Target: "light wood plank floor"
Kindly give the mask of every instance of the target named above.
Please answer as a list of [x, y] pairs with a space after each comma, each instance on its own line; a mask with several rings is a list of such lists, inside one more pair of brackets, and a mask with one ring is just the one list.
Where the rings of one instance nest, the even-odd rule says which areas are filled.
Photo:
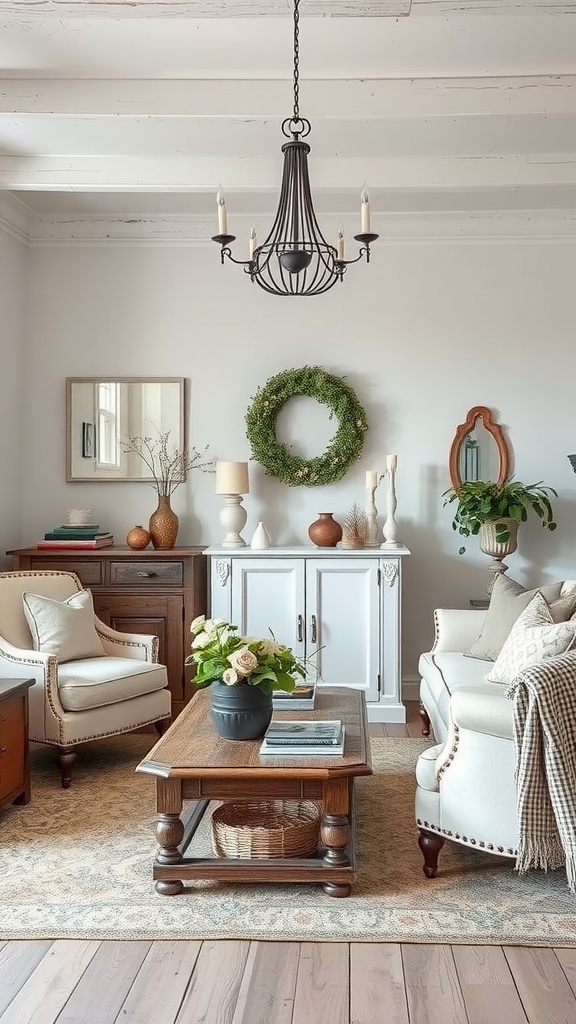
[[[222, 941], [113, 942], [60, 940], [52, 941], [0, 941], [0, 1024], [576, 1024], [576, 949], [381, 943], [313, 943]], [[372, 735], [420, 736], [417, 705], [410, 704], [407, 725], [371, 725]]]

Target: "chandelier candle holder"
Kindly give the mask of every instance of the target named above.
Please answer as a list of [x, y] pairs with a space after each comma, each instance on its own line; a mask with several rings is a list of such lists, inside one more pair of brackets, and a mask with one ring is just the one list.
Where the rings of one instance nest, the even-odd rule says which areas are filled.
[[397, 503], [395, 485], [395, 477], [397, 466], [397, 456], [391, 453], [387, 458], [388, 493], [387, 494], [387, 514], [383, 529], [384, 543], [379, 546], [384, 547], [396, 547], [400, 545], [397, 539], [397, 525], [395, 517]]
[[378, 543], [377, 509], [375, 503], [375, 492], [379, 483], [380, 478], [377, 471], [366, 471], [366, 485], [365, 492], [366, 496], [365, 507], [365, 547], [376, 547]]
[[222, 495], [225, 500], [225, 504], [220, 513], [220, 522], [225, 532], [225, 536], [221, 546], [227, 548], [236, 548], [245, 547], [246, 543], [241, 536], [241, 532], [247, 522], [247, 513], [242, 504], [242, 496], [249, 493], [248, 463], [244, 462], [224, 462], [216, 462], [216, 493]]
[[252, 226], [249, 241], [249, 260], [239, 260], [233, 257], [230, 246], [236, 237], [229, 233], [224, 194], [220, 186], [217, 196], [218, 218], [218, 234], [211, 239], [221, 246], [221, 264], [226, 258], [242, 266], [253, 282], [269, 293], [276, 295], [316, 295], [327, 291], [344, 278], [347, 267], [363, 258], [370, 259], [370, 244], [379, 237], [370, 230], [370, 202], [366, 183], [361, 190], [361, 232], [354, 236], [360, 247], [357, 257], [344, 260], [344, 232], [341, 224], [338, 229], [336, 246], [327, 242], [319, 227], [313, 205], [308, 169], [309, 145], [303, 141], [311, 131], [311, 123], [299, 111], [299, 0], [294, 0], [293, 69], [293, 114], [282, 122], [281, 131], [288, 140], [282, 147], [284, 166], [278, 207], [271, 230], [262, 245], [257, 245], [256, 228]]

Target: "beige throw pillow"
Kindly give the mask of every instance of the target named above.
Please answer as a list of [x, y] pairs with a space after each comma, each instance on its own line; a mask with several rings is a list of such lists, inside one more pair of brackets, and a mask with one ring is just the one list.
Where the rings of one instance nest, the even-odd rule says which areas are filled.
[[576, 620], [555, 623], [550, 608], [541, 594], [537, 593], [520, 615], [511, 630], [493, 667], [485, 677], [488, 682], [511, 684], [518, 674], [534, 663], [563, 654], [573, 646], [576, 638]]
[[554, 623], [568, 620], [576, 610], [576, 581], [559, 582], [528, 591], [520, 584], [501, 573], [496, 579], [490, 598], [490, 603], [481, 633], [466, 655], [474, 658], [493, 661], [497, 659], [508, 636], [515, 622], [537, 593], [541, 594], [548, 604]]
[[31, 632], [34, 649], [57, 657], [60, 662], [100, 656], [105, 654], [103, 647], [95, 628], [92, 595], [89, 590], [81, 590], [63, 602], [31, 593], [23, 592], [23, 608]]

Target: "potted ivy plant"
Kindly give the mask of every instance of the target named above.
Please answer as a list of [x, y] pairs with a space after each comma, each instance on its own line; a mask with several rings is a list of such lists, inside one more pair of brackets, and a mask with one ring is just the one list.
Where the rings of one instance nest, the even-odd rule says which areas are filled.
[[[457, 502], [452, 528], [463, 536], [477, 535], [487, 523], [492, 524], [495, 543], [504, 546], [514, 544], [506, 553], [515, 548], [516, 533], [519, 525], [526, 521], [530, 512], [537, 514], [543, 528], [553, 531], [556, 527], [550, 496], [558, 497], [557, 492], [540, 481], [533, 484], [525, 484], [519, 480], [509, 479], [500, 485], [492, 481], [466, 481], [457, 489], [452, 487], [443, 493], [444, 506]], [[466, 551], [463, 546], [458, 553]]]

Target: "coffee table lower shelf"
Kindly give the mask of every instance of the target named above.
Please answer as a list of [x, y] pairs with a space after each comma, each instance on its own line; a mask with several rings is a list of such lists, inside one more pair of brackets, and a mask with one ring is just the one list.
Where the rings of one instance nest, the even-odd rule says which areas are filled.
[[[153, 865], [153, 876], [158, 894], [167, 896], [181, 894], [185, 881], [196, 879], [250, 883], [303, 883], [320, 884], [327, 895], [343, 898], [349, 896], [355, 875], [355, 851], [354, 792], [350, 785], [350, 820], [326, 815], [321, 818], [321, 837], [324, 844], [316, 857], [298, 858], [273, 858], [259, 859], [185, 856], [210, 803], [210, 800], [197, 800], [187, 815], [159, 814], [156, 827], [159, 849]], [[171, 845], [178, 839], [178, 846]]]

